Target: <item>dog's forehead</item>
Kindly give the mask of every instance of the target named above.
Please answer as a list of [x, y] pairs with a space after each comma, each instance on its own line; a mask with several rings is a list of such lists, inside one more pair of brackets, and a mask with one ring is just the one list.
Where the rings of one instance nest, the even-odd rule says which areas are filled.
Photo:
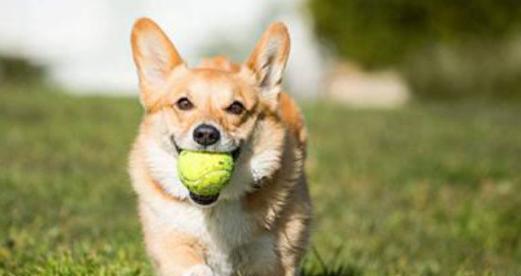
[[209, 69], [194, 69], [191, 73], [190, 79], [187, 83], [186, 89], [189, 91], [190, 96], [197, 100], [202, 101], [210, 99], [215, 103], [219, 105], [224, 104], [228, 104], [234, 100], [240, 100], [246, 102], [247, 106], [251, 102], [255, 100], [255, 94], [249, 93], [247, 85], [233, 73], [224, 71]]
[[237, 84], [230, 75], [230, 73], [213, 70], [202, 70], [194, 70], [193, 76], [188, 84], [188, 88], [193, 94], [197, 94], [205, 97], [214, 96], [227, 98], [232, 97], [234, 93], [238, 88]]

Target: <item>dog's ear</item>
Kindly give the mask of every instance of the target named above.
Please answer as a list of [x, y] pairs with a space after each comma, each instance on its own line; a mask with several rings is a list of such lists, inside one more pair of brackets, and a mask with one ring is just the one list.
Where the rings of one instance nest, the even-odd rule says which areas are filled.
[[270, 25], [264, 33], [251, 54], [246, 63], [247, 67], [254, 72], [258, 86], [261, 92], [261, 96], [271, 102], [276, 102], [281, 89], [282, 77], [288, 58], [290, 49], [290, 39], [288, 31], [285, 24], [278, 22]]
[[155, 22], [147, 18], [140, 18], [135, 23], [132, 30], [131, 39], [133, 57], [138, 72], [141, 90], [141, 100], [145, 107], [153, 103], [151, 102], [159, 96], [154, 94], [158, 93], [163, 89], [169, 75], [175, 67], [183, 63], [183, 61], [172, 43], [165, 34]]

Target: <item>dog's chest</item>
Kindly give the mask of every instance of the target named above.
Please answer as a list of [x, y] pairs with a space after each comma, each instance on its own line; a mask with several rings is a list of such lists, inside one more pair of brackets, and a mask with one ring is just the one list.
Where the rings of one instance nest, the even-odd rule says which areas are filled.
[[[238, 271], [243, 271], [252, 272], [265, 270], [266, 264], [270, 264], [276, 262], [276, 255], [273, 249], [273, 237], [269, 234], [265, 234], [259, 235], [259, 229], [252, 216], [244, 210], [239, 201], [225, 201], [218, 204], [211, 209], [202, 209], [191, 206], [182, 206], [188, 210], [176, 210], [175, 215], [186, 214], [184, 218], [179, 217], [174, 221], [178, 221], [174, 227], [186, 233], [193, 234], [202, 241], [206, 248], [206, 257], [207, 263], [214, 271], [215, 275], [232, 275]], [[186, 222], [181, 224], [182, 221]]]

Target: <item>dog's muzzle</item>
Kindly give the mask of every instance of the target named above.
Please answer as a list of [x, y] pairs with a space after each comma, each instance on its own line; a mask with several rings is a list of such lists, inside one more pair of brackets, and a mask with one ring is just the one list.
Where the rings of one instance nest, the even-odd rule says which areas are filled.
[[[235, 148], [235, 149], [230, 152], [229, 152], [232, 156], [235, 162], [239, 158], [241, 151], [241, 147], [240, 145]], [[178, 145], [174, 136], [172, 134], [170, 137], [170, 140], [174, 146], [175, 149], [178, 154], [180, 154], [183, 149]], [[203, 151], [204, 151], [204, 149], [200, 149]]]

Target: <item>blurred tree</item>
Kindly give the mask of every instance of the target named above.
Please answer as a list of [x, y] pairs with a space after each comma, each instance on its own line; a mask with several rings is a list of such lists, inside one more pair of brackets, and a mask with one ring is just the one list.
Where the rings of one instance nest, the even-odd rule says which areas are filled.
[[31, 83], [42, 82], [44, 78], [45, 73], [45, 69], [43, 66], [32, 63], [29, 59], [20, 57], [0, 55], [0, 85], [5, 84], [26, 84]]
[[486, 39], [501, 39], [519, 29], [521, 22], [521, 2], [516, 0], [341, 0], [310, 0], [310, 6], [315, 25], [315, 32], [342, 57], [353, 59], [368, 67], [391, 65], [398, 63], [417, 50], [426, 48], [440, 44], [455, 45], [468, 41]]

